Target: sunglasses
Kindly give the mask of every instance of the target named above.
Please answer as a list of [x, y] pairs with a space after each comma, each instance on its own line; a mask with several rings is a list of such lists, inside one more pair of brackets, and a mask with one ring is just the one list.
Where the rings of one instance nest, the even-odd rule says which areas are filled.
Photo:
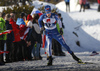
[[50, 14], [52, 12], [46, 12], [46, 14]]

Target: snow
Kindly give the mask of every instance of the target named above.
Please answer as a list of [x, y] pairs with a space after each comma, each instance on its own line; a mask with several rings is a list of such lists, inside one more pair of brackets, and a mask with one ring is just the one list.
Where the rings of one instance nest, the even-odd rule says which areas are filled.
[[[95, 5], [91, 6], [91, 9], [87, 10], [85, 11], [87, 12], [78, 12], [80, 11], [70, 12], [66, 13], [66, 7], [64, 1], [61, 2], [55, 6], [58, 7], [60, 11], [59, 12], [61, 13], [64, 20], [65, 21], [63, 21], [66, 28], [63, 30], [67, 32], [64, 34], [65, 41], [66, 40], [68, 45], [70, 46], [73, 51], [79, 51], [77, 52], [82, 51], [94, 51], [92, 50], [100, 51], [100, 45], [99, 42], [100, 44], [100, 39], [99, 34], [100, 36], [99, 32], [100, 33], [99, 29], [100, 31], [99, 25], [100, 27], [99, 22], [100, 24], [99, 17], [100, 15], [98, 11], [97, 13], [97, 8], [98, 4], [93, 4]], [[75, 43], [75, 41], [78, 41], [76, 40], [80, 41], [80, 43], [81, 47], [78, 47]], [[77, 32], [78, 37], [76, 37], [72, 32], [74, 31], [76, 34]], [[79, 27], [76, 29], [74, 28]], [[63, 4], [63, 9], [62, 7]]]
[[79, 2], [78, 4], [79, 0], [70, 0], [70, 12], [79, 11], [80, 7]]
[[6, 7], [6, 6], [0, 6], [0, 12], [4, 11], [2, 10], [7, 8]]
[[50, 3], [38, 1], [34, 1], [32, 2], [33, 4], [32, 5], [36, 7], [34, 8], [38, 8], [37, 9], [41, 7], [46, 5], [50, 5], [51, 7], [51, 9], [56, 8], [55, 5]]
[[[67, 71], [65, 70], [72, 71], [100, 71], [100, 55], [92, 56], [89, 55], [95, 50], [99, 53], [100, 53], [100, 23], [99, 18], [100, 20], [100, 15], [98, 11], [97, 13], [97, 8], [98, 4], [93, 4], [91, 5], [91, 9], [86, 9], [86, 11], [84, 12], [77, 12], [79, 11], [71, 12], [66, 12], [66, 8], [64, 0], [56, 5], [51, 4], [49, 3], [49, 5], [52, 6], [52, 9], [57, 7], [59, 11], [59, 13], [61, 13], [63, 18], [63, 22], [65, 26], [64, 33], [63, 37], [68, 45], [75, 53], [78, 57], [82, 59], [82, 61], [91, 62], [95, 64], [72, 64], [76, 62], [74, 61], [69, 53], [67, 53], [67, 51], [63, 49], [63, 50], [66, 54], [66, 56], [52, 56], [54, 57], [53, 66], [46, 66], [47, 64], [46, 56], [44, 48], [41, 48], [41, 55], [43, 58], [42, 60], [28, 61], [20, 61], [11, 63], [7, 63], [3, 66], [0, 66], [0, 70], [12, 71], [18, 70], [29, 71], [60, 71]], [[48, 3], [44, 2], [37, 1], [33, 1], [33, 6], [34, 4], [35, 8], [39, 8], [39, 7], [47, 5]], [[80, 47], [76, 45], [76, 41], [80, 41]], [[73, 32], [77, 33], [78, 37], [77, 36], [73, 34]], [[0, 10], [1, 12], [1, 7]]]

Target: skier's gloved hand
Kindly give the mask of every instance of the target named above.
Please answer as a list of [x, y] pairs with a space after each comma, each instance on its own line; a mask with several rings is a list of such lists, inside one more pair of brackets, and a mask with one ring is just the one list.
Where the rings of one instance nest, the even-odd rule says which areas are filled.
[[60, 34], [63, 35], [63, 32], [61, 27], [60, 30]]
[[45, 30], [43, 26], [41, 29], [40, 27], [40, 32], [42, 35], [44, 30]]

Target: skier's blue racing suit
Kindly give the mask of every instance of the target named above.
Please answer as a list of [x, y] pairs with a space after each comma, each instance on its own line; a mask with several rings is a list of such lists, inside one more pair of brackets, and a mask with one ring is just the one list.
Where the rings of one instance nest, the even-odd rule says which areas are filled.
[[46, 14], [46, 13], [42, 15], [41, 15], [38, 21], [40, 28], [44, 27], [43, 26], [43, 22], [44, 23], [45, 33], [46, 37], [45, 48], [48, 55], [48, 56], [52, 56], [52, 49], [51, 51], [52, 45], [52, 38], [56, 39], [62, 46], [66, 48], [66, 49], [71, 55], [72, 52], [69, 47], [68, 45], [67, 47], [67, 45], [62, 37], [58, 31], [56, 25], [57, 22], [60, 21], [54, 13], [51, 13], [51, 15], [49, 19]]

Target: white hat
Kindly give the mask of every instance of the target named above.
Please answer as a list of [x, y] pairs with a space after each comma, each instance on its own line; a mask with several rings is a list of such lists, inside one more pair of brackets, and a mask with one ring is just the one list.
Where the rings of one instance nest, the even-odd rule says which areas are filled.
[[27, 24], [27, 27], [31, 27], [32, 29], [32, 22], [30, 20]]

